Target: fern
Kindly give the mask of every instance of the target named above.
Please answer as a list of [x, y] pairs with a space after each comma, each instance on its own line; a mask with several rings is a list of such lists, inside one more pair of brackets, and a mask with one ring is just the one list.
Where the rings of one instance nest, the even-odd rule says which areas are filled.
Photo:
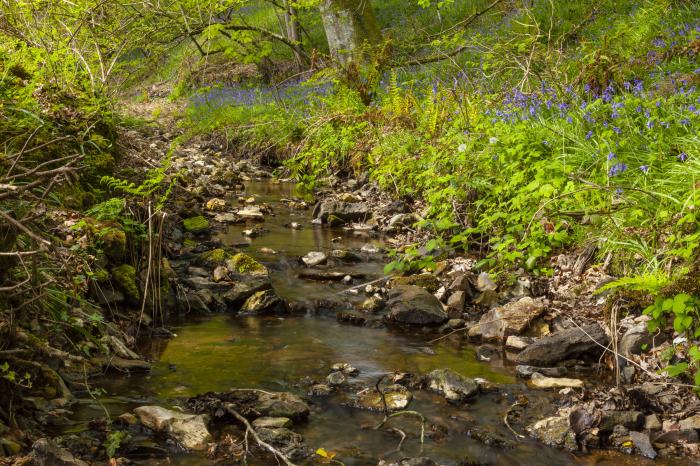
[[653, 273], [638, 275], [623, 277], [608, 283], [598, 289], [594, 294], [598, 294], [611, 289], [624, 288], [634, 291], [646, 291], [657, 295], [660, 291], [671, 283], [671, 279], [665, 274], [657, 272], [658, 273]]

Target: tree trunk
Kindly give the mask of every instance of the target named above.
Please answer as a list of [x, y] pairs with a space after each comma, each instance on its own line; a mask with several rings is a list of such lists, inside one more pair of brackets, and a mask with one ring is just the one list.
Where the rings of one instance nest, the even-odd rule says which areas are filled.
[[353, 60], [364, 43], [375, 44], [381, 41], [381, 34], [371, 5], [369, 0], [324, 0], [320, 7], [323, 23], [331, 54], [343, 64]]
[[[300, 46], [301, 42], [301, 26], [298, 20], [296, 9], [291, 4], [290, 0], [285, 0], [284, 4], [285, 8], [284, 21], [285, 19], [286, 36], [289, 41]], [[298, 49], [294, 49], [295, 60], [300, 71], [304, 65], [304, 60]]]

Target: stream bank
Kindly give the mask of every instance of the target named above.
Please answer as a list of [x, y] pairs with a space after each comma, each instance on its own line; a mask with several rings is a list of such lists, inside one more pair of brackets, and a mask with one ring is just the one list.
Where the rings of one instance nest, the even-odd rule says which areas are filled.
[[[244, 161], [231, 161], [204, 147], [189, 146], [174, 159], [175, 169], [186, 170], [182, 192], [176, 192], [169, 209], [172, 221], [166, 229], [168, 330], [146, 321], [140, 339], [108, 360], [109, 375], [90, 379], [103, 392], [75, 390], [77, 401], [53, 428], [59, 444], [88, 461], [101, 461], [111, 438], [118, 464], [170, 461], [176, 464], [210, 464], [222, 460], [237, 462], [246, 456], [245, 427], [236, 415], [246, 418], [260, 438], [299, 464], [341, 461], [347, 465], [406, 464], [644, 464], [644, 459], [610, 452], [576, 456], [577, 451], [610, 446], [632, 454], [657, 454], [658, 445], [671, 445], [668, 457], [692, 442], [694, 427], [654, 426], [646, 413], [617, 401], [612, 390], [609, 404], [600, 404], [596, 392], [610, 390], [602, 382], [610, 374], [594, 341], [609, 338], [594, 313], [600, 308], [591, 292], [603, 277], [597, 270], [585, 270], [575, 304], [590, 311], [589, 320], [576, 320], [582, 331], [561, 310], [571, 307], [570, 281], [543, 283], [523, 277], [513, 287], [493, 282], [487, 275], [473, 273], [471, 259], [455, 257], [442, 264], [437, 272], [384, 279], [385, 250], [413, 235], [413, 206], [392, 201], [366, 180], [342, 185], [316, 203], [296, 191], [294, 184], [274, 180], [268, 173]], [[275, 459], [250, 441], [254, 464], [275, 464]], [[36, 446], [29, 461], [51, 465], [45, 444]], [[383, 425], [384, 416], [409, 411], [420, 414], [400, 416]], [[652, 435], [656, 441], [650, 450], [639, 447]], [[561, 257], [561, 273], [576, 271]], [[661, 464], [685, 464], [669, 458]]]

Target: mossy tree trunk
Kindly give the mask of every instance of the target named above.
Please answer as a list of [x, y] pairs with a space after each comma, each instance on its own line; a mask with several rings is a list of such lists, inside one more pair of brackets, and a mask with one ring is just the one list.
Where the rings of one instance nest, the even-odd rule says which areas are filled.
[[366, 43], [375, 44], [381, 41], [381, 33], [375, 17], [373, 8], [368, 0], [323, 0], [320, 9], [324, 27], [331, 54], [344, 64], [356, 58], [361, 46]]

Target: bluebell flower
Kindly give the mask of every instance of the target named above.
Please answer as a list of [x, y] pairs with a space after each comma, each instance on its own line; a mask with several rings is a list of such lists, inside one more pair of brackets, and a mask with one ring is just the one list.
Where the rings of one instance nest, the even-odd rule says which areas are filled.
[[617, 134], [621, 134], [621, 129], [618, 127], [613, 127], [613, 131]]
[[609, 169], [609, 174], [608, 172], [609, 177], [613, 177], [618, 175], [622, 173], [627, 170], [627, 165], [623, 162], [618, 162]]
[[649, 169], [649, 165], [643, 165], [638, 168], [644, 173], [648, 173]]
[[680, 160], [678, 161], [684, 162], [687, 160], [688, 156], [685, 152], [682, 152], [676, 157]]
[[585, 137], [586, 140], [590, 140], [592, 138], [593, 134], [593, 132], [592, 131], [588, 131], [588, 132]]
[[607, 156], [607, 160], [610, 161], [616, 158], [616, 154], [614, 152], [610, 152]]

